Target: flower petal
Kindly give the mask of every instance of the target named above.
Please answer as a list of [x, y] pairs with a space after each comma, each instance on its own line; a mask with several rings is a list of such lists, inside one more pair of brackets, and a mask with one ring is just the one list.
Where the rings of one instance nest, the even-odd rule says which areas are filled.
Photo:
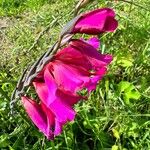
[[118, 21], [116, 20], [112, 17], [107, 17], [103, 31], [104, 30], [107, 32], [114, 32], [114, 31], [118, 26]]
[[62, 63], [70, 64], [82, 67], [89, 70], [92, 67], [89, 61], [87, 61], [86, 57], [78, 50], [70, 45], [69, 46], [65, 48], [60, 51], [55, 55], [55, 59], [64, 62]]
[[43, 103], [41, 103], [41, 105], [43, 109], [43, 110], [45, 113], [46, 114], [47, 114], [48, 125], [49, 127], [53, 132], [53, 133], [55, 136], [61, 134], [62, 132], [62, 128], [63, 124], [56, 119], [58, 118], [55, 118], [55, 117], [51, 110]]
[[89, 39], [87, 41], [85, 41], [96, 49], [98, 49], [100, 46], [100, 41], [97, 37], [93, 37]]
[[61, 62], [55, 61], [53, 67], [53, 71], [54, 77], [59, 87], [61, 88], [61, 87], [65, 89], [63, 90], [69, 91], [73, 91], [71, 92], [76, 93], [77, 88], [79, 88], [83, 83], [83, 81], [79, 79], [74, 70], [69, 67], [71, 66], [67, 65], [66, 65]]
[[70, 121], [74, 120], [76, 113], [72, 108], [64, 104], [61, 100], [57, 99], [52, 103], [51, 103], [49, 107], [54, 114], [55, 114], [57, 120], [60, 122], [64, 124], [68, 121]]
[[98, 71], [97, 71], [93, 74], [95, 75], [92, 75], [90, 79], [91, 81], [89, 85], [87, 85], [87, 88], [89, 92], [90, 92], [96, 89], [96, 87], [98, 83], [102, 78], [105, 74], [107, 70], [105, 67], [100, 68]]
[[79, 100], [84, 99], [86, 98], [82, 96], [75, 95], [71, 92], [67, 91], [62, 90], [64, 89], [59, 89], [61, 90], [58, 90], [56, 94], [57, 94], [58, 98], [59, 96], [60, 98], [63, 102], [64, 103], [69, 106], [72, 106], [78, 102]]
[[70, 45], [76, 49], [77, 50], [81, 52], [92, 65], [93, 69], [96, 68], [94, 69], [105, 66], [111, 62], [112, 58], [110, 55], [104, 55], [99, 53], [94, 47], [87, 43], [83, 41], [79, 40], [72, 40], [70, 43]]
[[[63, 97], [59, 97], [59, 95], [53, 94], [52, 95], [54, 95], [55, 96], [51, 96], [51, 95], [51, 90], [55, 89], [50, 87], [52, 86], [50, 84], [54, 85], [55, 84], [56, 86], [56, 83], [51, 83], [54, 82], [54, 81], [48, 69], [46, 69], [44, 73], [45, 81], [46, 84], [48, 88], [49, 93], [48, 100], [48, 101], [52, 101], [48, 104], [47, 103], [47, 107], [54, 113], [57, 120], [62, 123], [67, 123], [65, 122], [73, 120], [75, 116], [75, 112], [71, 107], [71, 106], [66, 104], [63, 99], [65, 98]], [[53, 100], [50, 99], [53, 98]]]
[[48, 139], [52, 139], [53, 138], [53, 134], [48, 125], [47, 120], [46, 114], [43, 111], [41, 105], [38, 104], [34, 101], [24, 96], [22, 98], [23, 107], [24, 106], [27, 113], [33, 122], [39, 129], [39, 130], [45, 134], [45, 137], [46, 135]]
[[59, 122], [56, 118], [55, 120], [55, 128], [54, 135], [57, 136], [55, 135], [60, 135], [62, 132], [63, 123]]
[[49, 105], [50, 102], [51, 104], [51, 102], [54, 98], [51, 99], [51, 101], [48, 101], [49, 92], [47, 86], [46, 87], [45, 83], [41, 82], [33, 82], [33, 84], [35, 88], [36, 92], [38, 95], [41, 101], [46, 104]]
[[82, 15], [78, 20], [75, 25], [72, 31], [72, 33], [79, 33], [94, 34], [92, 35], [97, 34], [99, 34], [105, 32], [111, 32], [115, 30], [117, 28], [118, 24], [116, 20], [114, 19], [115, 15], [115, 13], [112, 9], [108, 8], [101, 8], [103, 9], [98, 9]]

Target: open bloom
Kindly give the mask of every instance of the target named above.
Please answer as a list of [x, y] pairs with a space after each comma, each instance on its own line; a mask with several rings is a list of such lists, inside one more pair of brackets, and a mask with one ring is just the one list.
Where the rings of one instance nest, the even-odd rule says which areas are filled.
[[81, 16], [77, 21], [75, 24], [74, 28], [72, 29], [72, 33], [81, 33], [90, 34], [95, 35], [93, 34], [98, 34], [106, 32], [112, 32], [117, 28], [118, 24], [118, 23], [115, 18], [115, 13], [112, 9], [108, 8], [101, 8], [103, 9], [98, 9], [82, 15]]
[[36, 103], [36, 102], [24, 96], [22, 98], [23, 104], [29, 116], [34, 123], [39, 129], [42, 133], [43, 132], [48, 139], [52, 139], [55, 137], [54, 136], [58, 135], [62, 132], [62, 128], [65, 123], [66, 125], [66, 122], [74, 120], [76, 114], [72, 107], [75, 103], [81, 99], [81, 97], [80, 96], [76, 96], [68, 92], [59, 89], [52, 76], [48, 70], [44, 70], [44, 81], [46, 82], [33, 82], [33, 84], [40, 99], [40, 103]]
[[56, 81], [59, 86], [63, 86], [64, 88], [65, 89], [75, 94], [79, 91], [85, 88], [90, 92], [91, 91], [95, 89], [98, 81], [105, 75], [106, 71], [106, 66], [110, 63], [112, 59], [112, 55], [108, 55], [100, 54], [94, 47], [95, 45], [93, 46], [81, 40], [72, 40], [67, 47], [57, 53], [55, 57], [54, 56], [55, 60], [51, 63], [50, 64], [49, 68], [53, 74], [54, 77]]
[[59, 135], [62, 131], [63, 125], [70, 121], [74, 120], [76, 112], [73, 110], [73, 106], [81, 99], [86, 99], [86, 96], [82, 96], [77, 93], [83, 89], [87, 89], [88, 93], [95, 89], [98, 82], [105, 75], [107, 66], [112, 60], [112, 55], [107, 55], [101, 54], [96, 50], [99, 46], [98, 39], [96, 38], [92, 38], [88, 41], [78, 40], [72, 40], [67, 47], [61, 50], [54, 56], [53, 60], [46, 65], [41, 72], [35, 79], [33, 83], [37, 94], [41, 102], [38, 103], [26, 97], [22, 97], [23, 104], [28, 114], [34, 123], [39, 129], [42, 133], [43, 132], [48, 139], [53, 139], [55, 135]]

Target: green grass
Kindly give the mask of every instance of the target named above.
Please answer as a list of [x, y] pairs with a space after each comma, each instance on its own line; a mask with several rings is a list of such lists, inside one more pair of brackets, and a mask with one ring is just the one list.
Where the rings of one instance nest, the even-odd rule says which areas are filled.
[[[145, 9], [136, 6], [132, 3], [115, 2], [107, 3], [107, 1], [101, 0], [97, 3], [93, 3], [85, 8], [84, 11], [104, 6], [112, 6], [116, 11], [119, 24], [118, 30], [114, 33], [110, 33], [100, 37], [102, 51], [106, 53], [111, 53], [114, 57], [114, 62], [110, 65], [108, 74], [105, 77], [99, 84], [96, 90], [91, 95], [88, 101], [76, 105], [77, 116], [74, 122], [68, 124], [64, 127], [63, 134], [59, 136], [53, 141], [47, 141], [44, 137], [34, 126], [28, 118], [19, 101], [17, 104], [18, 113], [14, 116], [9, 115], [10, 110], [9, 107], [10, 97], [13, 90], [19, 77], [26, 66], [33, 63], [48, 47], [52, 45], [57, 38], [60, 30], [65, 23], [73, 16], [72, 12], [75, 5], [75, 0], [37, 0], [2, 0], [0, 3], [0, 51], [0, 110], [0, 149], [19, 150], [39, 150], [99, 150], [107, 149], [120, 150], [150, 150], [150, 72], [150, 12], [146, 10], [150, 7], [150, 3], [146, 0], [137, 0], [133, 3], [143, 6]], [[39, 34], [50, 22], [52, 27], [41, 37], [35, 47], [30, 51], [28, 51]], [[56, 20], [54, 24], [52, 23]]]

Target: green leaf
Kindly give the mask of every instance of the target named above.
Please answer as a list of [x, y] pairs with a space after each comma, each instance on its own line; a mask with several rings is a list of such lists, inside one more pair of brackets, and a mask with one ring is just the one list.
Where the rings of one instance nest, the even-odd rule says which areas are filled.
[[127, 89], [130, 85], [130, 83], [126, 81], [122, 81], [118, 84], [118, 88], [119, 92], [122, 92], [126, 90], [124, 89]]
[[124, 102], [129, 105], [131, 105], [131, 99], [134, 100], [138, 100], [140, 98], [141, 94], [140, 93], [135, 87], [132, 83], [125, 81], [121, 81], [118, 85], [118, 89], [119, 95], [117, 95], [121, 97], [122, 94], [123, 96]]
[[118, 139], [120, 138], [119, 132], [115, 129], [113, 127], [112, 131], [115, 138]]
[[140, 98], [141, 94], [137, 91], [133, 90], [134, 91], [130, 91], [126, 93], [127, 97], [130, 99], [138, 100]]
[[133, 64], [133, 59], [130, 57], [125, 58], [127, 57], [120, 57], [118, 59], [120, 60], [117, 61], [117, 65], [118, 64], [123, 67], [131, 67]]
[[118, 150], [120, 148], [116, 145], [113, 145], [111, 150]]
[[9, 146], [10, 142], [9, 144], [9, 137], [8, 136], [10, 135], [6, 134], [4, 134], [0, 136], [0, 148]]

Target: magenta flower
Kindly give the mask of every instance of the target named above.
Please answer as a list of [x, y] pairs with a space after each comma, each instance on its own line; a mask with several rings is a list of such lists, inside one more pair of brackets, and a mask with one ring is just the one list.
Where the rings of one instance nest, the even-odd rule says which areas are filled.
[[[87, 97], [92, 91], [96, 89], [96, 86], [106, 73], [107, 71], [107, 66], [112, 60], [112, 56], [98, 52], [98, 48], [100, 47], [100, 43], [96, 36], [86, 41], [83, 39], [74, 39], [69, 42], [67, 46], [55, 54], [52, 60], [43, 68], [41, 72], [37, 75], [32, 83], [38, 96], [38, 102], [29, 98], [25, 96], [22, 96], [22, 101], [26, 111], [30, 118], [37, 127], [47, 138], [52, 140], [57, 135], [61, 134], [63, 126], [69, 121], [73, 121], [75, 117], [76, 113], [73, 107], [78, 101], [87, 99]], [[98, 34], [106, 32], [112, 32], [117, 28], [118, 24], [115, 18], [115, 14], [113, 10], [108, 8], [104, 8], [102, 9], [98, 9], [83, 15], [78, 19], [71, 31], [72, 34], [79, 33], [93, 34]], [[87, 89], [87, 95], [84, 96], [79, 94], [83, 89]]]
[[112, 9], [108, 8], [101, 8], [103, 9], [98, 9], [82, 15], [78, 20], [75, 25], [73, 29], [72, 28], [72, 33], [81, 33], [90, 34], [95, 35], [93, 34], [98, 34], [106, 32], [112, 32], [117, 28], [118, 24], [118, 23], [115, 19], [115, 13]]
[[23, 104], [29, 116], [34, 123], [39, 129], [42, 133], [43, 132], [48, 139], [53, 139], [55, 135], [59, 135], [62, 131], [62, 129], [63, 125], [70, 121], [74, 120], [75, 116], [75, 112], [72, 108], [73, 105], [78, 102], [81, 98], [81, 96], [74, 95], [61, 89], [59, 89], [52, 76], [48, 70], [46, 69], [44, 72], [44, 78], [45, 82], [33, 82], [33, 84], [40, 99], [41, 100], [39, 104], [32, 100], [26, 97], [22, 97]]
[[88, 98], [86, 96], [82, 96], [77, 93], [83, 89], [87, 89], [88, 93], [95, 89], [98, 82], [105, 75], [107, 66], [112, 60], [112, 56], [108, 55], [100, 54], [97, 50], [99, 43], [97, 38], [92, 38], [87, 41], [79, 40], [72, 40], [67, 47], [58, 52], [54, 57], [52, 62], [49, 62], [35, 79], [33, 83], [37, 94], [40, 100], [40, 104], [24, 96], [22, 99], [23, 104], [29, 116], [34, 123], [45, 136], [49, 139], [53, 139], [57, 135], [61, 134], [63, 126], [69, 121], [73, 121], [75, 117], [76, 113], [73, 109], [74, 104], [76, 104], [79, 100]]
[[88, 93], [95, 89], [98, 82], [105, 75], [107, 66], [112, 60], [112, 56], [108, 55], [100, 54], [96, 48], [99, 47], [98, 38], [92, 38], [87, 41], [79, 40], [72, 40], [67, 47], [58, 52], [54, 57], [52, 62], [49, 62], [35, 79], [33, 83], [37, 94], [41, 102], [38, 103], [26, 97], [22, 97], [22, 101], [27, 113], [33, 122], [45, 136], [49, 139], [53, 139], [57, 135], [61, 134], [63, 126], [69, 121], [73, 121], [75, 117], [76, 113], [73, 109], [74, 104], [76, 104], [79, 100], [88, 98], [86, 96], [82, 96], [77, 93], [83, 89], [87, 89]]
[[[97, 47], [98, 47], [99, 44], [95, 45], [95, 42], [94, 37], [88, 41], [91, 43], [89, 44], [88, 43], [81, 40], [72, 40], [69, 45], [69, 46], [65, 48], [56, 54], [55, 59], [51, 64], [49, 68], [53, 74], [54, 77], [56, 81], [59, 86], [63, 86], [66, 90], [71, 92], [75, 94], [79, 91], [85, 88], [90, 92], [91, 91], [95, 89], [98, 82], [105, 74], [107, 69], [106, 70], [106, 66], [112, 61], [112, 57], [113, 56], [109, 55], [100, 54], [93, 46]], [[92, 43], [93, 38], [94, 42]], [[92, 44], [94, 45], [92, 46], [93, 45], [89, 45]]]

